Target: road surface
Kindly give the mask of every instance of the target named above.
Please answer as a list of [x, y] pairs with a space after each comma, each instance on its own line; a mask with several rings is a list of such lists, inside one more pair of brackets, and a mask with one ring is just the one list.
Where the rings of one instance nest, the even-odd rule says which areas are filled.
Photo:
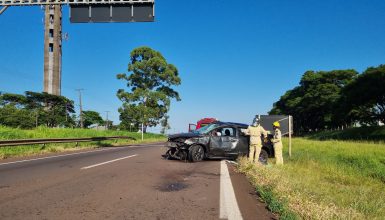
[[275, 219], [274, 215], [267, 211], [264, 204], [259, 201], [253, 189], [244, 176], [235, 172], [232, 165], [220, 160], [195, 163], [165, 160], [160, 157], [165, 151], [162, 144], [147, 144], [134, 146], [107, 148], [77, 152], [47, 155], [38, 157], [7, 160], [0, 160], [0, 219], [203, 219]]

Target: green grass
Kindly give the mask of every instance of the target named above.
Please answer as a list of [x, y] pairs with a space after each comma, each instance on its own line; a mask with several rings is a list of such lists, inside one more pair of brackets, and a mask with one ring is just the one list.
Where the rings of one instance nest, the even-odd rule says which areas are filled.
[[[250, 164], [244, 159], [240, 160], [239, 170], [246, 174], [261, 195], [265, 194], [274, 199], [264, 199], [269, 206], [278, 207], [275, 211], [286, 219], [291, 219], [295, 216], [306, 219], [384, 219], [385, 213], [385, 144], [339, 141], [318, 141], [299, 138], [293, 139], [292, 158], [288, 159], [287, 140], [284, 140], [284, 156], [285, 164], [281, 166], [271, 165], [259, 167]], [[275, 160], [270, 160], [270, 164]]]
[[329, 139], [338, 140], [349, 140], [377, 142], [385, 142], [385, 126], [374, 126], [370, 127], [366, 127], [354, 128], [347, 129], [340, 131], [326, 131], [318, 132], [308, 135], [307, 137], [311, 139], [322, 140], [331, 140]]
[[132, 139], [123, 139], [106, 141], [96, 142], [85, 142], [81, 143], [77, 146], [73, 143], [58, 144], [38, 145], [14, 146], [10, 147], [0, 147], [0, 159], [21, 156], [43, 154], [51, 152], [55, 152], [68, 151], [87, 148], [92, 148], [104, 146], [115, 146], [127, 144], [157, 142], [166, 140], [165, 136], [157, 134], [152, 134], [150, 133], [144, 134], [144, 141], [141, 140], [141, 134], [136, 132], [118, 131], [109, 130], [107, 131], [99, 131], [88, 129], [86, 129], [51, 128], [41, 127], [31, 130], [26, 130], [11, 128], [0, 126], [0, 140], [30, 139], [43, 138], [72, 138], [114, 136], [126, 136], [134, 138]]

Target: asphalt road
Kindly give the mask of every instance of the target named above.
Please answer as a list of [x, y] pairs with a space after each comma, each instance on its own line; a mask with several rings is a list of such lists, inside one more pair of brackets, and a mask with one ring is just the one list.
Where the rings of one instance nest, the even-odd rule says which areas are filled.
[[165, 151], [161, 144], [109, 148], [71, 153], [57, 154], [39, 157], [8, 160], [0, 160], [0, 219], [220, 219], [275, 219], [273, 215], [267, 211], [264, 204], [259, 201], [253, 189], [244, 176], [235, 172], [232, 165], [220, 160], [195, 163], [189, 163], [165, 160], [160, 157]]

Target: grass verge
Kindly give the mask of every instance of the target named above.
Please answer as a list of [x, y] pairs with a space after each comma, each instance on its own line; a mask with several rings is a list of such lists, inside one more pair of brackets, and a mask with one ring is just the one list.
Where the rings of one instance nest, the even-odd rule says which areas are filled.
[[306, 136], [310, 139], [321, 140], [350, 140], [359, 141], [376, 142], [380, 142], [384, 143], [385, 141], [385, 126], [374, 126], [370, 127], [366, 127], [352, 128], [339, 131], [325, 131], [317, 132]]
[[115, 136], [128, 136], [133, 138], [133, 140], [128, 139], [128, 140], [123, 139], [95, 142], [87, 142], [79, 143], [77, 147], [75, 143], [50, 144], [42, 145], [13, 146], [11, 147], [0, 147], [0, 159], [23, 156], [38, 155], [53, 152], [57, 152], [70, 151], [89, 148], [95, 148], [105, 146], [116, 146], [129, 144], [146, 143], [165, 141], [167, 137], [157, 134], [149, 134], [151, 133], [144, 134], [144, 141], [141, 140], [141, 133], [122, 131], [114, 131], [110, 130], [106, 131], [99, 131], [87, 129], [61, 129], [41, 127], [31, 130], [26, 130], [4, 127], [0, 126], [0, 140], [30, 139], [41, 138], [73, 138], [92, 137]]
[[[268, 204], [269, 209], [279, 214], [282, 219], [294, 219], [298, 218], [309, 219], [384, 219], [385, 212], [385, 144], [335, 141], [318, 141], [301, 138], [294, 138], [293, 143], [293, 158], [288, 159], [287, 146], [284, 150], [285, 165], [281, 166], [270, 165], [266, 166], [256, 166], [251, 164], [244, 158], [240, 159], [238, 168], [240, 172], [244, 173], [254, 185], [264, 201]], [[273, 163], [272, 159], [269, 164]]]

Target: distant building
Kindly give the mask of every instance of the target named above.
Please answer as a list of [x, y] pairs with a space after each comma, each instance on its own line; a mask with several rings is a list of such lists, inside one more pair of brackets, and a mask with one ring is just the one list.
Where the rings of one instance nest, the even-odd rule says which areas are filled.
[[89, 126], [90, 129], [97, 130], [106, 130], [106, 129], [105, 125], [93, 124]]
[[[364, 124], [362, 124], [358, 122], [357, 122], [353, 124], [353, 127], [361, 127], [366, 125]], [[385, 126], [385, 124], [383, 122], [379, 121], [377, 121], [376, 125], [381, 126]], [[367, 124], [366, 126], [368, 126]]]

